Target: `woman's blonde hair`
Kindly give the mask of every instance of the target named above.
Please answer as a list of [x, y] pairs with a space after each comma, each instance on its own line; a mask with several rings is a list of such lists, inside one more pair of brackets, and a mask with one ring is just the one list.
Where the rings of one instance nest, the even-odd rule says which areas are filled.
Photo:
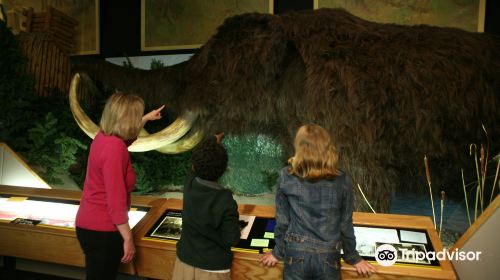
[[125, 140], [135, 139], [138, 135], [142, 127], [142, 117], [144, 113], [144, 107], [145, 107], [143, 99], [136, 95], [132, 94], [126, 94], [122, 92], [117, 92], [110, 97], [107, 101], [104, 108], [100, 122], [100, 127], [104, 134], [117, 136]]
[[291, 165], [288, 170], [292, 174], [304, 179], [314, 180], [318, 179], [333, 178], [339, 175], [340, 171], [337, 169], [338, 157], [337, 151], [331, 140], [330, 134], [325, 129], [320, 126], [311, 124], [301, 126], [297, 132], [294, 143], [295, 155], [288, 160], [289, 164]]

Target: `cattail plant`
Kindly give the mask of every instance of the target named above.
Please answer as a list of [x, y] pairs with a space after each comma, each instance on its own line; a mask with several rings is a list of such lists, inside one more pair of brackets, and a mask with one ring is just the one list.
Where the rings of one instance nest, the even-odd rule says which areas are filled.
[[[480, 193], [481, 178], [479, 173], [479, 169], [477, 155], [477, 147], [475, 143], [471, 144], [469, 150], [470, 150], [470, 154], [472, 157], [473, 151], [474, 151], [474, 156], [476, 171], [477, 180], [477, 184], [475, 200], [474, 219], [475, 222], [477, 218], [478, 206], [479, 197], [481, 192]], [[472, 151], [472, 147], [474, 147], [474, 150], [473, 149]]]
[[482, 208], [481, 209], [483, 212], [484, 196], [485, 186], [487, 169], [488, 165], [489, 157], [489, 151], [490, 145], [489, 140], [489, 136], [485, 127], [482, 123], [482, 128], [486, 136], [487, 143], [486, 152], [484, 149], [483, 145], [481, 145], [481, 158], [483, 162], [481, 164], [482, 168], [481, 172], [482, 174], [482, 178], [481, 193], [482, 191], [481, 198], [482, 198], [481, 203]]
[[470, 227], [471, 225], [470, 213], [469, 208], [467, 194], [465, 181], [464, 176], [463, 168], [462, 167], [461, 172], [462, 178], [463, 188], [465, 199], [466, 208], [467, 214], [469, 225]]
[[361, 193], [365, 201], [369, 207], [372, 211], [373, 213], [377, 213], [376, 212], [371, 205], [364, 194], [359, 184], [359, 182], [357, 185], [359, 190]]
[[[487, 139], [487, 143], [486, 148], [482, 143], [480, 148], [479, 157], [479, 164], [478, 161], [478, 156], [477, 145], [473, 143], [469, 145], [469, 155], [474, 157], [475, 166], [476, 174], [476, 192], [474, 210], [474, 221], [478, 220], [477, 219], [478, 213], [478, 208], [480, 207], [481, 214], [484, 210], [485, 204], [485, 194], [487, 175], [489, 156], [489, 151], [490, 145], [489, 136], [485, 127], [482, 124], [482, 128], [485, 134]], [[490, 198], [488, 204], [492, 202], [496, 188], [500, 166], [500, 157], [498, 160], [496, 172], [491, 191]], [[471, 225], [469, 214], [469, 210], [466, 187], [462, 168], [462, 180], [469, 223]], [[500, 155], [498, 155], [492, 159], [494, 160]], [[500, 183], [499, 186], [500, 189]]]
[[424, 154], [424, 161], [426, 173], [427, 180], [429, 189], [431, 202], [433, 219], [435, 230], [436, 228], [436, 221], [434, 204], [432, 190], [432, 184], [431, 179], [429, 166], [427, 157]]
[[440, 220], [439, 233], [439, 237], [441, 237], [441, 235], [443, 219], [444, 203], [445, 191], [441, 191], [441, 195], [440, 208]]
[[480, 176], [481, 174], [480, 183], [480, 198], [481, 212], [485, 211], [484, 210], [484, 190], [485, 186], [484, 185], [486, 180], [485, 180], [487, 164], [487, 156], [485, 156], [485, 152], [483, 144], [481, 144], [480, 157]]
[[[492, 187], [490, 198], [490, 203], [492, 202], [494, 193], [496, 188], [495, 187], [497, 183], [500, 167], [500, 154], [493, 159], [497, 158], [497, 165], [495, 177]], [[500, 181], [498, 185], [498, 186], [500, 190]]]

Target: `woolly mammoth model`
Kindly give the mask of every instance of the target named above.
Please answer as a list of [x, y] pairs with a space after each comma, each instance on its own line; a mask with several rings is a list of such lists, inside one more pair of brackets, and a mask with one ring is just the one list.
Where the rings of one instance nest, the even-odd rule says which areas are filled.
[[[499, 135], [500, 55], [500, 39], [486, 34], [472, 33], [456, 29], [425, 26], [405, 26], [368, 22], [339, 9], [321, 9], [313, 11], [295, 12], [280, 15], [258, 14], [245, 14], [227, 19], [214, 36], [186, 62], [162, 69], [147, 71], [120, 67], [106, 62], [76, 58], [73, 62], [74, 70], [87, 72], [92, 77], [110, 86], [141, 95], [151, 107], [167, 103], [169, 109], [179, 116], [174, 125], [156, 135], [140, 138], [130, 149], [135, 150], [158, 149], [168, 153], [182, 152], [194, 146], [203, 134], [221, 131], [231, 134], [259, 133], [276, 137], [284, 146], [289, 148], [296, 130], [301, 124], [315, 123], [329, 129], [340, 153], [341, 168], [349, 172], [355, 185], [359, 184], [378, 210], [387, 211], [392, 191], [416, 185], [427, 186], [422, 171], [424, 154], [436, 163], [431, 170], [443, 178], [448, 178], [452, 169], [459, 177], [459, 167], [451, 165], [460, 157], [466, 155], [468, 144], [480, 138], [483, 124], [492, 139]], [[87, 123], [76, 102], [74, 109], [81, 125]]]

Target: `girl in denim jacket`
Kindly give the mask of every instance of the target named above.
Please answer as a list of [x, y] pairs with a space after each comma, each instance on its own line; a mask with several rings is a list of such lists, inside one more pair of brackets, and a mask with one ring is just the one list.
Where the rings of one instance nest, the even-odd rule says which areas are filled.
[[345, 173], [337, 169], [338, 155], [328, 132], [318, 125], [305, 125], [299, 128], [294, 141], [295, 155], [289, 159], [289, 166], [281, 170], [276, 197], [276, 207], [275, 248], [260, 260], [264, 265], [272, 267], [280, 260], [284, 260], [284, 279], [340, 279], [340, 249], [343, 248], [343, 257], [346, 262], [355, 266], [359, 275], [368, 276], [376, 270], [373, 266], [361, 258], [356, 250], [356, 243], [352, 221], [353, 203], [352, 185]]

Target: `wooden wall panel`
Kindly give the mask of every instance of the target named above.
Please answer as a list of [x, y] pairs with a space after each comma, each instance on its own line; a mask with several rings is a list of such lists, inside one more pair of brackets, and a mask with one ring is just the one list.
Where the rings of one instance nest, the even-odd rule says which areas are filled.
[[26, 65], [25, 71], [33, 77], [35, 91], [41, 96], [49, 96], [54, 88], [63, 93], [67, 93], [69, 90], [70, 78], [70, 72], [69, 55], [61, 50], [49, 37], [39, 36], [39, 34], [25, 34], [21, 37], [21, 43], [23, 54], [28, 58], [28, 65]]
[[27, 33], [21, 33], [19, 37], [21, 42], [21, 46], [23, 53], [28, 60], [28, 64], [25, 69], [27, 73], [33, 75], [35, 91], [41, 96], [49, 96], [54, 88], [63, 93], [69, 92], [70, 76], [70, 66], [69, 62], [70, 54], [74, 53], [75, 41], [75, 29], [79, 22], [50, 6], [45, 12], [39, 13], [33, 13], [33, 9], [26, 9], [21, 13], [27, 17], [26, 24], [28, 25], [26, 29]]

